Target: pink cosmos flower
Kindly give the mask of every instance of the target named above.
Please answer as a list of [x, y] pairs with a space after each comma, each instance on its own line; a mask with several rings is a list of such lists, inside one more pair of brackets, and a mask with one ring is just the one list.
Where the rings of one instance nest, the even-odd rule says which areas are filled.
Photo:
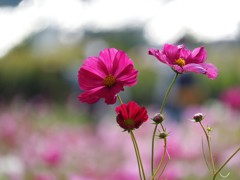
[[227, 105], [228, 105], [232, 108], [237, 110], [238, 109], [239, 111], [240, 107], [240, 86], [238, 87], [233, 87], [226, 90], [220, 95], [220, 99]]
[[192, 51], [189, 51], [191, 50], [185, 48], [184, 45], [177, 45], [179, 46], [169, 44], [165, 44], [162, 50], [155, 50], [157, 49], [150, 48], [148, 52], [149, 54], [155, 56], [159, 61], [168, 65], [175, 71], [179, 73], [190, 72], [194, 72], [194, 73], [207, 75], [207, 77], [211, 79], [215, 79], [218, 75], [218, 71], [216, 67], [213, 64], [205, 63], [207, 56], [206, 50], [203, 46], [196, 48]]
[[145, 107], [141, 107], [136, 103], [132, 101], [127, 104], [123, 104], [117, 107], [116, 108], [115, 110], [117, 114], [117, 122], [121, 128], [122, 127], [125, 130], [131, 130], [139, 128], [142, 124], [144, 122], [148, 120], [148, 116], [147, 111]]
[[57, 146], [59, 145], [53, 144], [51, 145], [46, 145], [45, 149], [44, 150], [41, 155], [42, 158], [48, 165], [55, 166], [59, 165], [62, 159], [62, 156], [61, 147]]
[[137, 78], [138, 71], [134, 69], [134, 66], [132, 61], [127, 55], [124, 51], [113, 48], [107, 48], [100, 52], [99, 57], [91, 57], [87, 58], [78, 73], [78, 80], [80, 88], [85, 91], [79, 97], [80, 102], [86, 102], [90, 104], [97, 102], [99, 99], [104, 98], [107, 104], [114, 104], [116, 101], [116, 96], [119, 92], [124, 90], [124, 86], [134, 86], [137, 82], [136, 76]]

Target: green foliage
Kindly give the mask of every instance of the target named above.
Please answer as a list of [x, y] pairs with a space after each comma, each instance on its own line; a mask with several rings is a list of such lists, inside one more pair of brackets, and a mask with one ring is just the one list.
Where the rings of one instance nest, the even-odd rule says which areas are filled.
[[135, 101], [140, 102], [144, 104], [150, 104], [153, 100], [153, 96], [152, 96], [155, 89], [156, 77], [156, 72], [151, 70], [152, 69], [142, 67], [139, 69], [138, 84], [130, 89], [132, 89], [132, 97]]
[[207, 47], [208, 57], [207, 61], [216, 65], [219, 71], [219, 75], [217, 79], [214, 80], [214, 83], [209, 83], [209, 79], [198, 76], [203, 87], [208, 87], [208, 89], [211, 89], [211, 95], [216, 97], [220, 92], [224, 90], [233, 86], [239, 86], [240, 78], [240, 53], [239, 49], [240, 45], [237, 43], [225, 43], [221, 42], [223, 43], [208, 45]]
[[92, 32], [87, 32], [85, 38], [88, 40], [96, 38], [100, 38], [106, 41], [109, 45], [109, 47], [114, 47], [118, 49], [127, 50], [139, 45], [143, 45], [146, 44], [146, 40], [143, 37], [143, 31], [140, 29], [125, 29], [127, 30], [112, 31], [96, 33]]
[[[75, 73], [72, 78], [77, 85], [77, 73], [75, 72], [80, 66], [85, 58], [85, 48], [89, 42], [95, 39], [101, 39], [106, 42], [108, 47], [114, 47], [126, 51], [134, 62], [139, 71], [138, 84], [134, 87], [130, 89], [135, 100], [146, 104], [151, 103], [153, 99], [145, 94], [152, 94], [156, 83], [156, 70], [151, 67], [142, 65], [148, 60], [147, 47], [152, 47], [151, 45], [147, 45], [146, 41], [143, 37], [143, 33], [141, 29], [126, 29], [124, 30], [95, 33], [90, 31], [86, 32], [82, 40], [74, 44], [66, 44], [59, 42], [49, 51], [34, 49], [34, 41], [36, 41], [36, 35], [29, 38], [23, 43], [15, 48], [4, 57], [0, 59], [0, 97], [7, 100], [11, 100], [15, 96], [20, 94], [25, 98], [30, 98], [36, 95], [40, 94], [57, 101], [64, 101], [68, 95], [72, 91], [72, 87], [69, 81], [65, 76], [66, 71], [73, 69]], [[240, 60], [239, 43], [229, 42], [220, 42], [213, 44], [207, 44], [206, 47], [208, 54], [207, 62], [215, 64], [219, 70], [219, 76], [213, 83], [209, 83], [209, 79], [200, 75], [195, 75], [199, 83], [207, 93], [211, 88], [211, 96], [218, 97], [219, 93], [223, 90], [233, 86], [239, 85], [240, 79]], [[178, 43], [182, 42], [191, 48], [201, 45], [192, 38], [187, 36]], [[141, 48], [146, 50], [142, 52]]]
[[55, 53], [51, 54], [37, 54], [32, 53], [30, 44], [28, 42], [19, 46], [14, 49], [7, 55], [0, 60], [0, 91], [1, 97], [7, 100], [11, 100], [15, 95], [20, 95], [24, 98], [28, 99], [36, 95], [42, 95], [46, 97], [60, 102], [65, 100], [67, 96], [70, 92], [70, 88], [69, 84], [64, 77], [64, 73], [67, 67], [76, 61], [81, 55], [81, 51], [78, 50], [77, 46], [67, 47], [60, 47]]

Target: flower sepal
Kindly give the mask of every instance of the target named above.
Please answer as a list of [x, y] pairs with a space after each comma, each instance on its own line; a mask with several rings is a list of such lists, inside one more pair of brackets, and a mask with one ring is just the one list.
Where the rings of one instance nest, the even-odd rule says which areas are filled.
[[161, 132], [160, 132], [158, 136], [160, 138], [158, 139], [163, 139], [167, 138], [170, 133], [168, 133], [165, 131]]

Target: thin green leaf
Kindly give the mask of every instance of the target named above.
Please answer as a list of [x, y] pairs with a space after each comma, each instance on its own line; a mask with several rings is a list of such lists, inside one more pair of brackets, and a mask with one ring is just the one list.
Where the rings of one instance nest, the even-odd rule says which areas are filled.
[[203, 137], [202, 139], [202, 151], [204, 158], [206, 164], [209, 170], [210, 171], [211, 171], [208, 163], [206, 157], [204, 149]]
[[164, 172], [168, 163], [170, 160], [171, 159], [169, 154], [167, 150], [166, 152], [168, 157], [167, 161], [162, 170], [158, 178], [159, 180], [160, 178]]
[[227, 178], [230, 174], [230, 173], [229, 171], [227, 175], [225, 175], [225, 176], [220, 173], [219, 173], [222, 178]]

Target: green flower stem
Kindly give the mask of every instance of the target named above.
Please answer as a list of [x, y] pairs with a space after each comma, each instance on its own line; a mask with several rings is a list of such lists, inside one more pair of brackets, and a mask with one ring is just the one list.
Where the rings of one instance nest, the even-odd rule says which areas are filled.
[[203, 139], [202, 137], [202, 151], [204, 159], [204, 160], [209, 171], [211, 171], [209, 165], [207, 161], [206, 155], [204, 150], [204, 146]]
[[158, 178], [159, 180], [161, 176], [165, 170], [165, 169], [167, 165], [170, 160], [170, 156], [168, 152], [166, 150], [168, 157], [167, 161], [162, 169], [162, 170]]
[[119, 94], [117, 94], [117, 97], [121, 105], [122, 103], [123, 105], [123, 102]]
[[152, 143], [152, 147], [151, 162], [151, 171], [153, 177], [154, 174], [154, 144], [155, 136], [158, 125], [156, 122], [155, 127], [153, 132]]
[[200, 120], [199, 122], [203, 130], [207, 140], [208, 148], [209, 153], [211, 162], [212, 170], [212, 174], [214, 177], [215, 173], [215, 165], [212, 153], [210, 141], [210, 137], [206, 130], [203, 126]]
[[[152, 141], [152, 147], [151, 162], [151, 168], [152, 176], [154, 176], [154, 147], [156, 132], [158, 125], [159, 124], [156, 124], [153, 132]], [[171, 83], [164, 98], [163, 102], [160, 109], [160, 114], [162, 114], [164, 108], [168, 97], [173, 86], [179, 74], [180, 73], [176, 73], [174, 78]], [[164, 152], [166, 152], [166, 148], [167, 148], [166, 144], [164, 144]], [[165, 131], [166, 130], [162, 124], [161, 125], [163, 131]]]
[[158, 166], [153, 176], [152, 175], [152, 180], [154, 180], [155, 177], [158, 173], [162, 166], [167, 152], [167, 147], [166, 149], [167, 145], [167, 140], [168, 139], [164, 138], [164, 151], [162, 157]]
[[162, 129], [165, 133], [166, 130], [163, 125], [164, 124], [160, 123]]
[[240, 146], [226, 161], [225, 162], [216, 172], [213, 177], [213, 180], [215, 180], [215, 179], [220, 172], [231, 159], [240, 151]]
[[141, 180], [143, 179], [142, 175], [142, 171], [140, 163], [139, 158], [136, 147], [136, 145], [133, 139], [132, 134], [131, 135], [130, 133], [131, 137], [134, 147], [135, 152], [138, 165], [138, 167], [139, 175]]
[[141, 158], [139, 150], [137, 143], [137, 142], [134, 135], [132, 131], [130, 130], [129, 132], [131, 136], [135, 151], [138, 163], [138, 164], [140, 179], [146, 180], [145, 174]]
[[173, 80], [172, 81], [168, 89], [163, 101], [162, 105], [160, 109], [160, 114], [162, 114], [164, 108], [168, 97], [173, 86], [179, 74], [180, 73], [176, 73]]
[[[137, 160], [139, 173], [140, 177], [141, 180], [146, 180], [145, 174], [141, 158], [139, 150], [136, 139], [132, 131], [130, 130], [129, 132], [131, 136], [132, 141], [133, 143], [136, 156]], [[119, 94], [118, 93], [117, 97], [121, 105], [122, 103], [123, 105], [123, 102]]]

